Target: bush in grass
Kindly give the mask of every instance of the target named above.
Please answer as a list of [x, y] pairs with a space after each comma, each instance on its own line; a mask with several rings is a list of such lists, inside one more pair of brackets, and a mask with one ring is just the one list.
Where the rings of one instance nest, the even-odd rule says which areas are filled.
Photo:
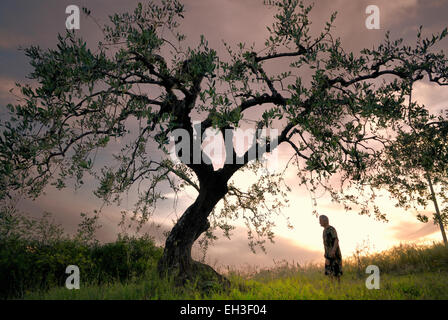
[[57, 286], [64, 286], [68, 276], [65, 272], [68, 265], [75, 265], [80, 268], [80, 284], [98, 284], [106, 282], [123, 281], [142, 276], [151, 268], [155, 266], [162, 253], [161, 249], [155, 246], [153, 239], [146, 235], [142, 237], [119, 237], [117, 241], [105, 244], [100, 244], [84, 234], [77, 234], [73, 239], [63, 234], [62, 229], [51, 220], [48, 213], [41, 219], [32, 219], [5, 207], [1, 210], [0, 223], [0, 298], [22, 297], [26, 291], [37, 290], [45, 290]]
[[77, 240], [70, 239], [60, 240], [50, 244], [43, 244], [26, 240], [15, 239], [0, 242], [0, 294], [1, 298], [14, 297], [21, 297], [26, 290], [46, 290], [51, 287], [58, 286], [64, 286], [68, 276], [65, 272], [67, 265], [77, 265], [80, 269], [80, 279], [81, 285], [120, 281], [125, 281], [132, 278], [138, 278], [142, 276], [149, 270], [155, 266], [162, 253], [161, 249], [155, 246], [153, 240], [147, 236], [140, 238], [134, 238], [120, 239], [115, 242], [102, 245], [89, 246]]
[[101, 282], [117, 279], [121, 281], [141, 276], [149, 269], [155, 267], [158, 260], [161, 256], [162, 252], [160, 248], [156, 247], [152, 239], [148, 236], [144, 236], [139, 238], [135, 237], [131, 237], [119, 238], [117, 241], [92, 248], [92, 258], [95, 262], [98, 269], [99, 276], [98, 280]]

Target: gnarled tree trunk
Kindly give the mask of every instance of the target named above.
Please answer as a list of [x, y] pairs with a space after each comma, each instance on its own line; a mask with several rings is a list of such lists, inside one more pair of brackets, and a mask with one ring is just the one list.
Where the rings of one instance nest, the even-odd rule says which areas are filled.
[[169, 275], [173, 276], [178, 284], [184, 284], [186, 280], [191, 280], [197, 278], [204, 280], [210, 280], [215, 279], [228, 285], [228, 281], [209, 266], [192, 259], [191, 254], [191, 250], [194, 243], [199, 237], [204, 232], [210, 227], [208, 220], [209, 215], [215, 206], [224, 196], [227, 192], [227, 181], [217, 181], [211, 177], [206, 181], [201, 184], [199, 194], [194, 203], [188, 207], [181, 217], [174, 226], [166, 240], [163, 254], [158, 264], [158, 270], [161, 275]]

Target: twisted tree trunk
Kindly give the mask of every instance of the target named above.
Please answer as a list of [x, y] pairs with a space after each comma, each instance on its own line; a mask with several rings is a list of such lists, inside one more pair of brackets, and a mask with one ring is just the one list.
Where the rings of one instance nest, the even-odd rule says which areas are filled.
[[208, 220], [209, 215], [215, 206], [224, 196], [227, 192], [227, 181], [217, 181], [211, 177], [206, 181], [201, 184], [199, 194], [194, 203], [188, 207], [181, 217], [174, 226], [166, 240], [163, 254], [158, 264], [158, 270], [160, 275], [172, 275], [180, 285], [184, 284], [186, 280], [191, 280], [199, 277], [201, 280], [212, 280], [213, 278], [228, 285], [228, 281], [211, 267], [202, 263], [193, 260], [191, 256], [191, 250], [194, 243], [199, 237], [204, 232], [210, 227]]

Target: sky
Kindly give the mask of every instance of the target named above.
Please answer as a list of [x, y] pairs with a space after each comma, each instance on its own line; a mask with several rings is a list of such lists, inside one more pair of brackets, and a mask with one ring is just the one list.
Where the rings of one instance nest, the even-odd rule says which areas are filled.
[[[340, 206], [331, 202], [327, 195], [320, 195], [315, 206], [307, 189], [297, 185], [297, 177], [291, 169], [286, 174], [286, 181], [292, 189], [288, 195], [289, 207], [284, 209], [281, 216], [275, 218], [275, 244], [267, 244], [267, 254], [259, 251], [254, 255], [248, 247], [245, 226], [240, 220], [236, 222], [231, 240], [221, 237], [208, 251], [206, 260], [213, 265], [252, 266], [269, 266], [279, 261], [293, 261], [301, 263], [320, 262], [323, 258], [322, 229], [312, 211], [327, 215], [338, 233], [343, 257], [350, 257], [357, 247], [366, 244], [373, 251], [383, 250], [399, 243], [441, 241], [439, 228], [431, 223], [423, 224], [416, 220], [416, 212], [396, 208], [385, 192], [378, 203], [388, 214], [389, 223], [376, 221], [371, 217], [361, 216], [354, 212], [347, 212]], [[0, 4], [0, 115], [4, 115], [5, 104], [15, 102], [16, 97], [9, 92], [16, 82], [28, 82], [27, 75], [31, 70], [26, 58], [19, 48], [37, 44], [44, 49], [54, 47], [58, 33], [63, 33], [67, 16], [65, 9], [68, 5], [87, 6], [99, 24], [106, 23], [109, 14], [134, 10], [137, 1], [111, 0], [105, 1], [44, 0], [40, 1], [2, 0]], [[311, 13], [312, 32], [318, 33], [333, 12], [338, 11], [334, 34], [341, 38], [343, 47], [354, 52], [377, 45], [384, 37], [386, 30], [390, 30], [392, 38], [403, 38], [411, 44], [415, 40], [418, 28], [422, 24], [424, 36], [439, 32], [447, 26], [448, 0], [368, 0], [319, 0]], [[272, 24], [275, 9], [263, 4], [263, 0], [185, 0], [185, 18], [181, 22], [181, 31], [188, 36], [185, 44], [193, 46], [198, 43], [202, 33], [209, 42], [209, 46], [217, 51], [220, 56], [228, 58], [222, 40], [235, 47], [239, 42], [254, 43], [256, 48], [261, 49], [268, 34], [266, 27]], [[92, 212], [102, 204], [92, 193], [94, 180], [90, 179], [85, 188], [77, 190], [70, 188], [60, 191], [48, 188], [45, 195], [34, 201], [25, 199], [20, 202], [21, 210], [37, 216], [45, 211], [51, 212], [57, 222], [62, 224], [68, 232], [74, 232], [80, 220], [79, 212]], [[167, 191], [168, 200], [159, 207], [152, 220], [162, 228], [157, 228], [151, 224], [143, 228], [161, 240], [162, 235], [194, 200], [195, 190], [188, 190], [176, 200], [177, 206], [173, 207], [174, 195]], [[112, 206], [103, 208], [100, 221], [103, 227], [98, 231], [98, 237], [104, 241], [114, 241], [119, 230], [120, 210], [132, 210], [133, 194], [126, 196], [120, 207]], [[448, 100], [448, 90], [422, 81], [416, 88], [413, 98], [436, 112], [445, 107]], [[81, 16], [79, 33], [87, 42], [93, 48], [102, 35], [96, 23], [91, 19]], [[366, 6], [376, 4], [380, 10], [380, 30], [366, 29]], [[285, 146], [280, 146], [278, 155], [279, 163], [284, 165], [293, 150]], [[237, 174], [234, 178], [237, 183], [246, 184], [250, 179], [243, 174]], [[266, 72], [274, 71], [288, 64], [266, 65]], [[113, 153], [113, 147], [99, 155], [103, 162]], [[446, 51], [448, 44], [445, 38], [440, 47]], [[287, 228], [286, 216], [294, 228]], [[201, 254], [196, 247], [194, 254], [197, 258]], [[432, 207], [428, 207], [426, 211], [431, 212]]]

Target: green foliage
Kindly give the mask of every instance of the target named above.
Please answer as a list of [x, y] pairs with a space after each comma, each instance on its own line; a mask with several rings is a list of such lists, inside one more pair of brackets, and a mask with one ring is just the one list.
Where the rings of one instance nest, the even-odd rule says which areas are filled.
[[365, 265], [374, 264], [380, 267], [380, 290], [370, 290], [366, 288], [365, 281], [368, 275], [357, 273], [357, 262], [350, 259], [344, 262], [344, 275], [339, 283], [330, 281], [323, 273], [323, 264], [313, 264], [302, 266], [298, 264], [279, 263], [273, 268], [260, 270], [254, 273], [247, 273], [243, 271], [229, 271], [227, 276], [231, 281], [231, 288], [227, 290], [216, 288], [204, 294], [199, 287], [192, 283], [183, 288], [174, 286], [172, 279], [161, 279], [154, 270], [149, 271], [142, 279], [137, 279], [123, 283], [118, 282], [101, 285], [89, 285], [79, 290], [68, 290], [64, 288], [53, 288], [46, 292], [31, 292], [25, 295], [25, 299], [128, 299], [136, 300], [181, 299], [258, 300], [262, 299], [311, 300], [319, 299], [342, 300], [368, 300], [379, 299], [384, 300], [395, 299], [402, 300], [417, 299], [448, 299], [446, 288], [448, 284], [448, 249], [439, 243], [432, 246], [421, 247], [415, 246], [399, 246], [384, 252], [361, 257]]
[[91, 252], [92, 258], [96, 263], [99, 270], [101, 270], [102, 275], [97, 278], [103, 281], [110, 281], [118, 279], [122, 281], [133, 278], [139, 278], [148, 270], [155, 267], [157, 262], [161, 255], [161, 249], [155, 246], [153, 241], [150, 237], [146, 236], [139, 238], [126, 236], [120, 238], [116, 241], [112, 243], [108, 243], [94, 247]]
[[89, 244], [96, 244], [99, 242], [95, 238], [95, 234], [97, 230], [101, 227], [98, 223], [99, 216], [97, 211], [95, 209], [94, 214], [91, 218], [85, 213], [81, 213], [81, 219], [83, 220], [79, 223], [77, 233], [75, 237], [82, 242]]
[[0, 241], [13, 240], [18, 240], [33, 241], [45, 245], [60, 240], [65, 239], [64, 231], [61, 225], [57, 224], [52, 217], [51, 213], [45, 212], [42, 217], [38, 219], [29, 216], [17, 211], [14, 205], [10, 203], [8, 204], [1, 202], [0, 205]]
[[130, 238], [118, 240], [115, 242], [102, 245], [90, 246], [76, 240], [62, 240], [46, 245], [36, 242], [21, 240], [8, 240], [0, 242], [0, 271], [1, 297], [20, 297], [31, 290], [44, 290], [57, 286], [64, 286], [68, 276], [65, 272], [68, 265], [77, 265], [80, 269], [81, 286], [118, 281], [124, 281], [134, 278], [140, 278], [149, 270], [154, 268], [162, 253], [161, 249], [156, 247], [150, 238]]
[[51, 221], [46, 214], [43, 219], [34, 219], [19, 215], [3, 210], [0, 222], [0, 298], [7, 298], [20, 297], [31, 290], [47, 290], [52, 287], [63, 286], [68, 276], [65, 272], [67, 266], [74, 265], [79, 266], [81, 285], [98, 284], [116, 281], [124, 281], [134, 278], [139, 278], [149, 270], [154, 268], [162, 253], [161, 248], [156, 247], [152, 239], [148, 236], [139, 237], [122, 237], [112, 243], [100, 244], [92, 239], [91, 227], [95, 224], [90, 220], [83, 220], [77, 235], [72, 239], [62, 233], [62, 229]]
[[[411, 102], [413, 117], [407, 122], [407, 126], [397, 128], [395, 137], [386, 142], [384, 151], [376, 167], [372, 172], [369, 180], [371, 187], [378, 189], [386, 189], [396, 202], [396, 206], [408, 209], [413, 208], [417, 210], [424, 208], [436, 206], [438, 211], [439, 205], [442, 207], [440, 211], [433, 214], [433, 221], [442, 228], [448, 226], [448, 199], [446, 193], [448, 186], [448, 123], [444, 115], [434, 116], [417, 104]], [[419, 213], [416, 218], [423, 223], [430, 221], [426, 215]]]
[[369, 265], [373, 264], [378, 266], [381, 272], [403, 275], [409, 274], [429, 272], [433, 272], [437, 273], [444, 272], [448, 269], [448, 249], [441, 243], [436, 243], [431, 246], [405, 245], [400, 245], [383, 252], [379, 253], [368, 254], [360, 257], [360, 266], [357, 265], [357, 261], [352, 260], [350, 264], [348, 264], [348, 268], [354, 271], [355, 266], [360, 267], [363, 271]]

